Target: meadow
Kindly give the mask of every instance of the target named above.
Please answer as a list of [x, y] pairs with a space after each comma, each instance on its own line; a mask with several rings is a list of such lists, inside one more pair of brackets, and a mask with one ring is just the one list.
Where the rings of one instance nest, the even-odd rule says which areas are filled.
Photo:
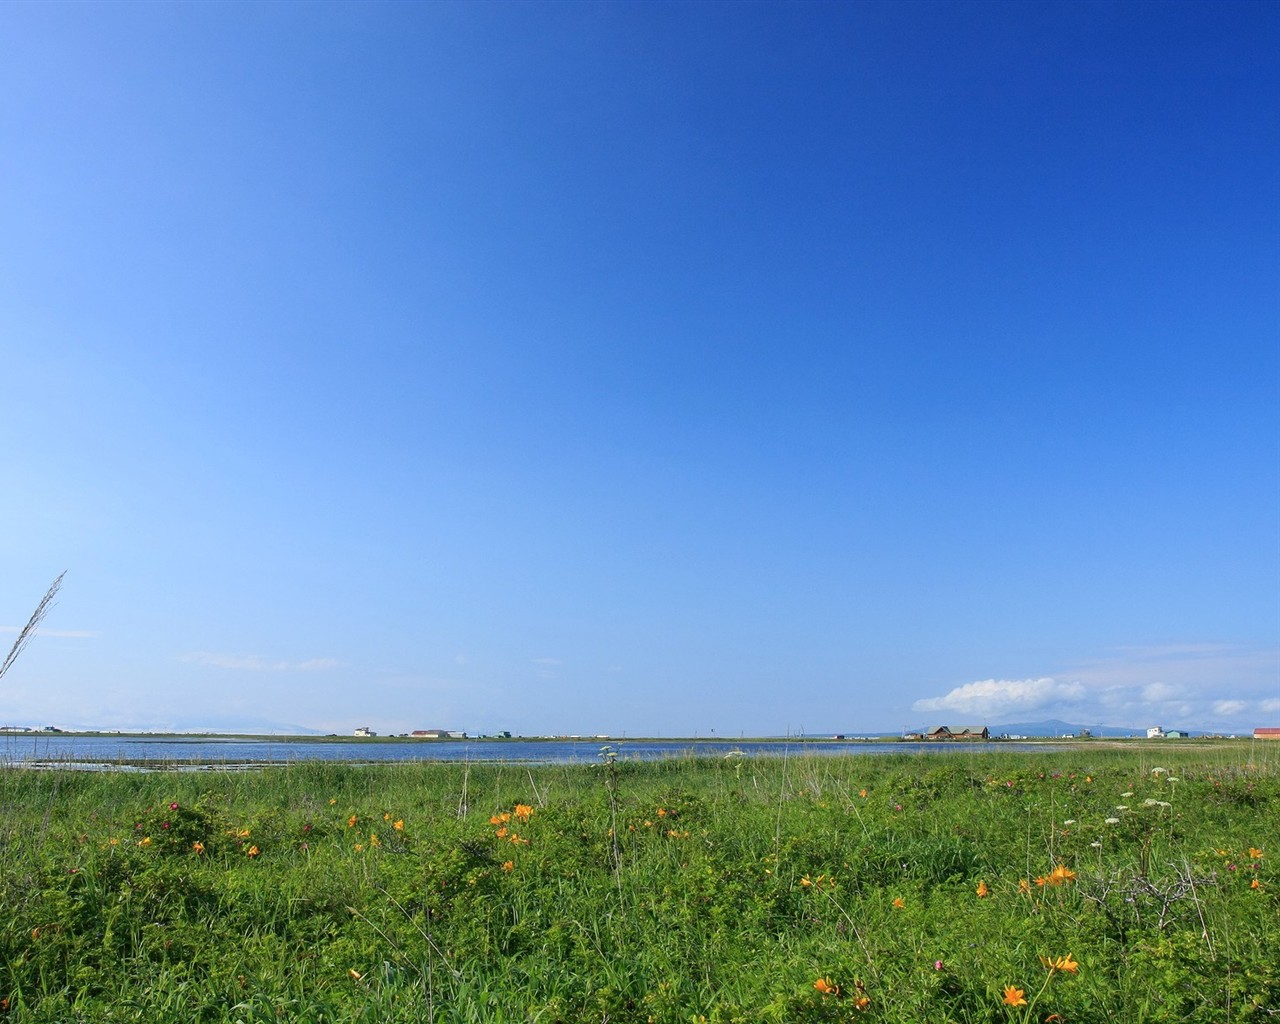
[[605, 749], [597, 766], [412, 763], [369, 767], [313, 762], [266, 770], [134, 773], [0, 768], [0, 1020], [28, 1022], [677, 1022], [1009, 1022], [1228, 1022], [1280, 1021], [1280, 744], [1090, 744], [1058, 752], [690, 759], [630, 763]]

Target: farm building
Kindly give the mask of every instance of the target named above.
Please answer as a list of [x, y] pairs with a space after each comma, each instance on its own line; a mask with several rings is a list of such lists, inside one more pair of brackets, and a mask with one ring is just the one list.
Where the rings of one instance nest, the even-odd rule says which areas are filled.
[[989, 729], [985, 726], [943, 726], [932, 728], [927, 734], [926, 739], [937, 741], [962, 740], [989, 740]]

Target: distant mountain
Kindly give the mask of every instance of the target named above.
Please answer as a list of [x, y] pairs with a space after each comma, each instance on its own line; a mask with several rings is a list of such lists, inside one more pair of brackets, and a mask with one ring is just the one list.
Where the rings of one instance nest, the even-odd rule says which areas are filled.
[[202, 734], [289, 736], [323, 735], [322, 731], [292, 723], [286, 723], [262, 718], [246, 717], [226, 717], [212, 723], [206, 720], [188, 719], [170, 723], [168, 728], [175, 732]]

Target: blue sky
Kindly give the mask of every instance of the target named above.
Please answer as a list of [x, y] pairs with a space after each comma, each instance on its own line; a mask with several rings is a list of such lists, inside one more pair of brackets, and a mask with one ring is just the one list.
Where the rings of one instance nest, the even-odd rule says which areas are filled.
[[1037, 720], [1235, 730], [1280, 722], [1280, 66], [1280, 13], [1270, 4], [117, 4], [0, 6], [0, 353], [3, 357], [0, 621], [12, 637], [55, 575], [68, 570], [57, 606], [0, 686], [4, 723], [147, 728], [465, 729], [471, 732], [768, 735]]

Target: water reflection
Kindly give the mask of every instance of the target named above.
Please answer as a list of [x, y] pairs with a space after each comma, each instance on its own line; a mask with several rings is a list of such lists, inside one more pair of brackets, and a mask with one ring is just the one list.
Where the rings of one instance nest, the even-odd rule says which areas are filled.
[[692, 757], [955, 753], [1000, 750], [1048, 750], [1047, 745], [1004, 742], [937, 743], [884, 741], [766, 740], [736, 742], [719, 740], [381, 740], [373, 742], [307, 738], [42, 734], [6, 734], [0, 742], [0, 764], [9, 766], [101, 770], [130, 770], [166, 768], [227, 769], [286, 764], [311, 760], [369, 763], [416, 761], [548, 763], [553, 764], [598, 763], [601, 759], [601, 748], [607, 744], [623, 760], [645, 760]]

